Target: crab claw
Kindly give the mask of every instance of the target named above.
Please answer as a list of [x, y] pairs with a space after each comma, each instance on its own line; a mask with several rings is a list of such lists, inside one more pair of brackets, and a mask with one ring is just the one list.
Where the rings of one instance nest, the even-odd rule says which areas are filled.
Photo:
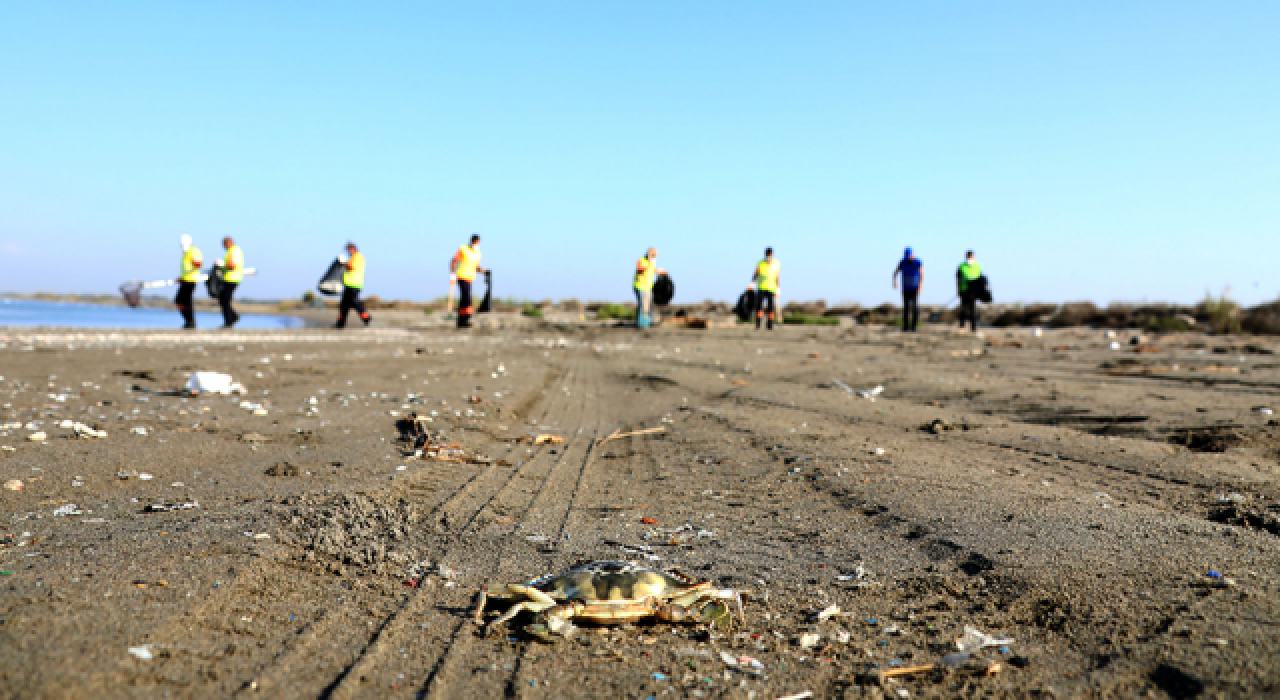
[[702, 623], [710, 623], [715, 622], [729, 615], [730, 611], [729, 606], [722, 602], [714, 601], [705, 605], [698, 611], [697, 622]]

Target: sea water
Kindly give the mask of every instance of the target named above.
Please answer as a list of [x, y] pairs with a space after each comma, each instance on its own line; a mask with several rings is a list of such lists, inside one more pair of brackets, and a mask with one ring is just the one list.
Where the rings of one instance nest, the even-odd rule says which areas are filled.
[[[39, 301], [16, 299], [0, 299], [0, 326], [25, 327], [120, 328], [152, 329], [181, 328], [184, 321], [176, 309], [150, 308], [139, 308], [71, 302]], [[236, 325], [236, 329], [277, 329], [300, 328], [306, 325], [304, 320], [296, 317], [259, 314], [241, 314], [241, 319]], [[223, 325], [222, 315], [216, 312], [196, 312], [197, 327], [204, 329], [216, 329]]]

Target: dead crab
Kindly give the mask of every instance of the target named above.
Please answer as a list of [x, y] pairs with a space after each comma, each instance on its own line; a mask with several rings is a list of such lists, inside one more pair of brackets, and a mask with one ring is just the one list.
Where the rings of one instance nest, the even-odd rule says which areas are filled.
[[[552, 634], [567, 636], [573, 632], [572, 618], [604, 625], [629, 623], [652, 617], [665, 622], [714, 623], [731, 620], [728, 601], [737, 601], [739, 621], [744, 620], [742, 595], [737, 589], [715, 589], [709, 581], [701, 582], [677, 570], [661, 571], [638, 563], [622, 561], [599, 561], [577, 565], [560, 574], [548, 574], [523, 584], [506, 584], [492, 597], [517, 601], [508, 611], [490, 623], [491, 627], [505, 623], [524, 610], [535, 613], [537, 622], [524, 628], [531, 634], [546, 639]], [[475, 619], [480, 624], [490, 594], [482, 590], [478, 597]]]

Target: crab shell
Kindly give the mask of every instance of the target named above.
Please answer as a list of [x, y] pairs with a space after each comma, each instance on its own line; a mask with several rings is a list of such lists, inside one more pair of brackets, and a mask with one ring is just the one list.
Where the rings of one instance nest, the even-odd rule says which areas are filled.
[[568, 617], [599, 624], [622, 624], [653, 616], [668, 622], [681, 621], [689, 615], [688, 606], [699, 601], [720, 597], [710, 582], [700, 582], [678, 571], [665, 572], [636, 563], [623, 561], [599, 561], [576, 566], [560, 574], [549, 574], [522, 585], [507, 585], [507, 592], [518, 595], [529, 589], [536, 589], [555, 601]]

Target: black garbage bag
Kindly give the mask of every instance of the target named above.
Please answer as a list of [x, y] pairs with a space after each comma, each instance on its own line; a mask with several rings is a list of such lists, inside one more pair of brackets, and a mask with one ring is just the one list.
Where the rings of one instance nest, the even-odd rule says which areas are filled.
[[317, 289], [320, 293], [332, 296], [341, 294], [344, 289], [343, 278], [345, 271], [345, 265], [336, 257], [326, 272], [317, 285]]
[[748, 289], [740, 296], [734, 311], [737, 316], [741, 321], [746, 322], [751, 320], [758, 309], [758, 297], [757, 292], [753, 289]]
[[215, 266], [208, 275], [206, 282], [206, 288], [210, 297], [217, 300], [226, 284], [223, 278], [224, 268], [220, 266]]
[[667, 274], [662, 274], [657, 277], [652, 292], [653, 296], [651, 301], [658, 306], [666, 306], [673, 300], [675, 291], [674, 283]]
[[491, 274], [491, 270], [484, 272], [486, 287], [483, 299], [477, 308], [475, 313], [487, 313], [491, 311], [491, 295], [492, 289]]
[[988, 279], [984, 274], [975, 280], [969, 282], [970, 291], [973, 295], [975, 299], [984, 303], [990, 304], [993, 300]]

